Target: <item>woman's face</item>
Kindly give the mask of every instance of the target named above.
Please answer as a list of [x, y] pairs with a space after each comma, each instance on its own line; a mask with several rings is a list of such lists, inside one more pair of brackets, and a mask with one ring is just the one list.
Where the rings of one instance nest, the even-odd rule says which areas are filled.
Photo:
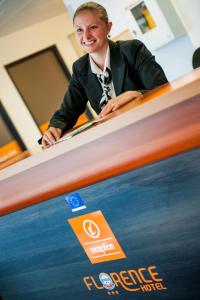
[[107, 48], [107, 42], [108, 44], [107, 36], [110, 31], [112, 24], [111, 22], [107, 23], [106, 23], [101, 19], [99, 18], [98, 13], [88, 10], [84, 10], [86, 11], [81, 12], [76, 16], [74, 21], [74, 25], [76, 32], [77, 39], [84, 51], [88, 53], [99, 53], [103, 51]]

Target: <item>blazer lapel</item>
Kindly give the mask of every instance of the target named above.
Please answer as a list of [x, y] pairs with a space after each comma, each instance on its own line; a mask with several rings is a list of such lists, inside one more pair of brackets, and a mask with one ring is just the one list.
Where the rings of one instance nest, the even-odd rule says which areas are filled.
[[87, 57], [86, 65], [82, 74], [83, 74], [84, 78], [85, 86], [87, 86], [88, 93], [92, 95], [95, 100], [95, 102], [99, 103], [100, 100], [102, 95], [102, 89], [100, 84], [95, 74], [93, 73], [92, 72], [88, 56]]
[[96, 75], [91, 72], [89, 72], [88, 75], [89, 80], [88, 81], [88, 85], [89, 89], [94, 91], [94, 95], [98, 98], [101, 98], [102, 93], [102, 89], [100, 83], [97, 78]]
[[122, 93], [123, 82], [124, 78], [125, 70], [125, 64], [121, 57], [119, 48], [118, 44], [113, 42], [114, 41], [109, 41], [110, 49], [110, 61], [112, 76], [114, 86], [116, 95], [118, 95]]

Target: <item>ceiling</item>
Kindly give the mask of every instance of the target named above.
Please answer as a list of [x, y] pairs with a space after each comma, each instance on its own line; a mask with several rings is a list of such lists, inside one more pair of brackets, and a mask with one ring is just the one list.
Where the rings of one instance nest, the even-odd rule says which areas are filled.
[[35, 24], [64, 13], [66, 12], [66, 8], [62, 0], [0, 0], [0, 36], [11, 34], [13, 32], [20, 30], [24, 28]]

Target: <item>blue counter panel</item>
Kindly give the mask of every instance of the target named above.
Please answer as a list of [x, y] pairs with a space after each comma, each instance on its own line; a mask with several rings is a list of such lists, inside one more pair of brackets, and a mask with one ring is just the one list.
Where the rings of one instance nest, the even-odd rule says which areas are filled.
[[[76, 191], [85, 202], [86, 208], [79, 211], [73, 212], [65, 200], [64, 195], [0, 218], [0, 293], [4, 300], [83, 300], [112, 298], [122, 300], [131, 299], [144, 300], [200, 300], [200, 160], [200, 150], [197, 149], [160, 162], [104, 181]], [[101, 211], [125, 254], [126, 258], [93, 264], [89, 260], [73, 230], [67, 220], [96, 211]], [[107, 288], [103, 288], [99, 277], [100, 272], [108, 275]], [[108, 290], [109, 278], [112, 289]]]

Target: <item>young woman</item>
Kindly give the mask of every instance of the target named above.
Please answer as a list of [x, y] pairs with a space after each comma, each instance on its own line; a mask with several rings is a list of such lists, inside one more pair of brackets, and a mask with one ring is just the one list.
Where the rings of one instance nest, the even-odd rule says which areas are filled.
[[74, 15], [73, 22], [78, 42], [87, 54], [76, 61], [73, 65], [73, 74], [66, 94], [59, 110], [55, 112], [50, 121], [49, 129], [45, 133], [42, 139], [42, 145], [45, 147], [51, 145], [61, 137], [62, 133], [72, 128], [75, 124], [79, 116], [85, 111], [88, 99], [92, 107], [101, 118], [110, 112], [117, 109], [126, 103], [139, 97], [144, 93], [167, 82], [166, 77], [162, 69], [156, 62], [154, 58], [142, 42], [137, 40], [121, 41], [115, 43], [108, 39], [112, 24], [108, 19], [107, 13], [104, 7], [94, 2], [87, 2], [78, 7]]

